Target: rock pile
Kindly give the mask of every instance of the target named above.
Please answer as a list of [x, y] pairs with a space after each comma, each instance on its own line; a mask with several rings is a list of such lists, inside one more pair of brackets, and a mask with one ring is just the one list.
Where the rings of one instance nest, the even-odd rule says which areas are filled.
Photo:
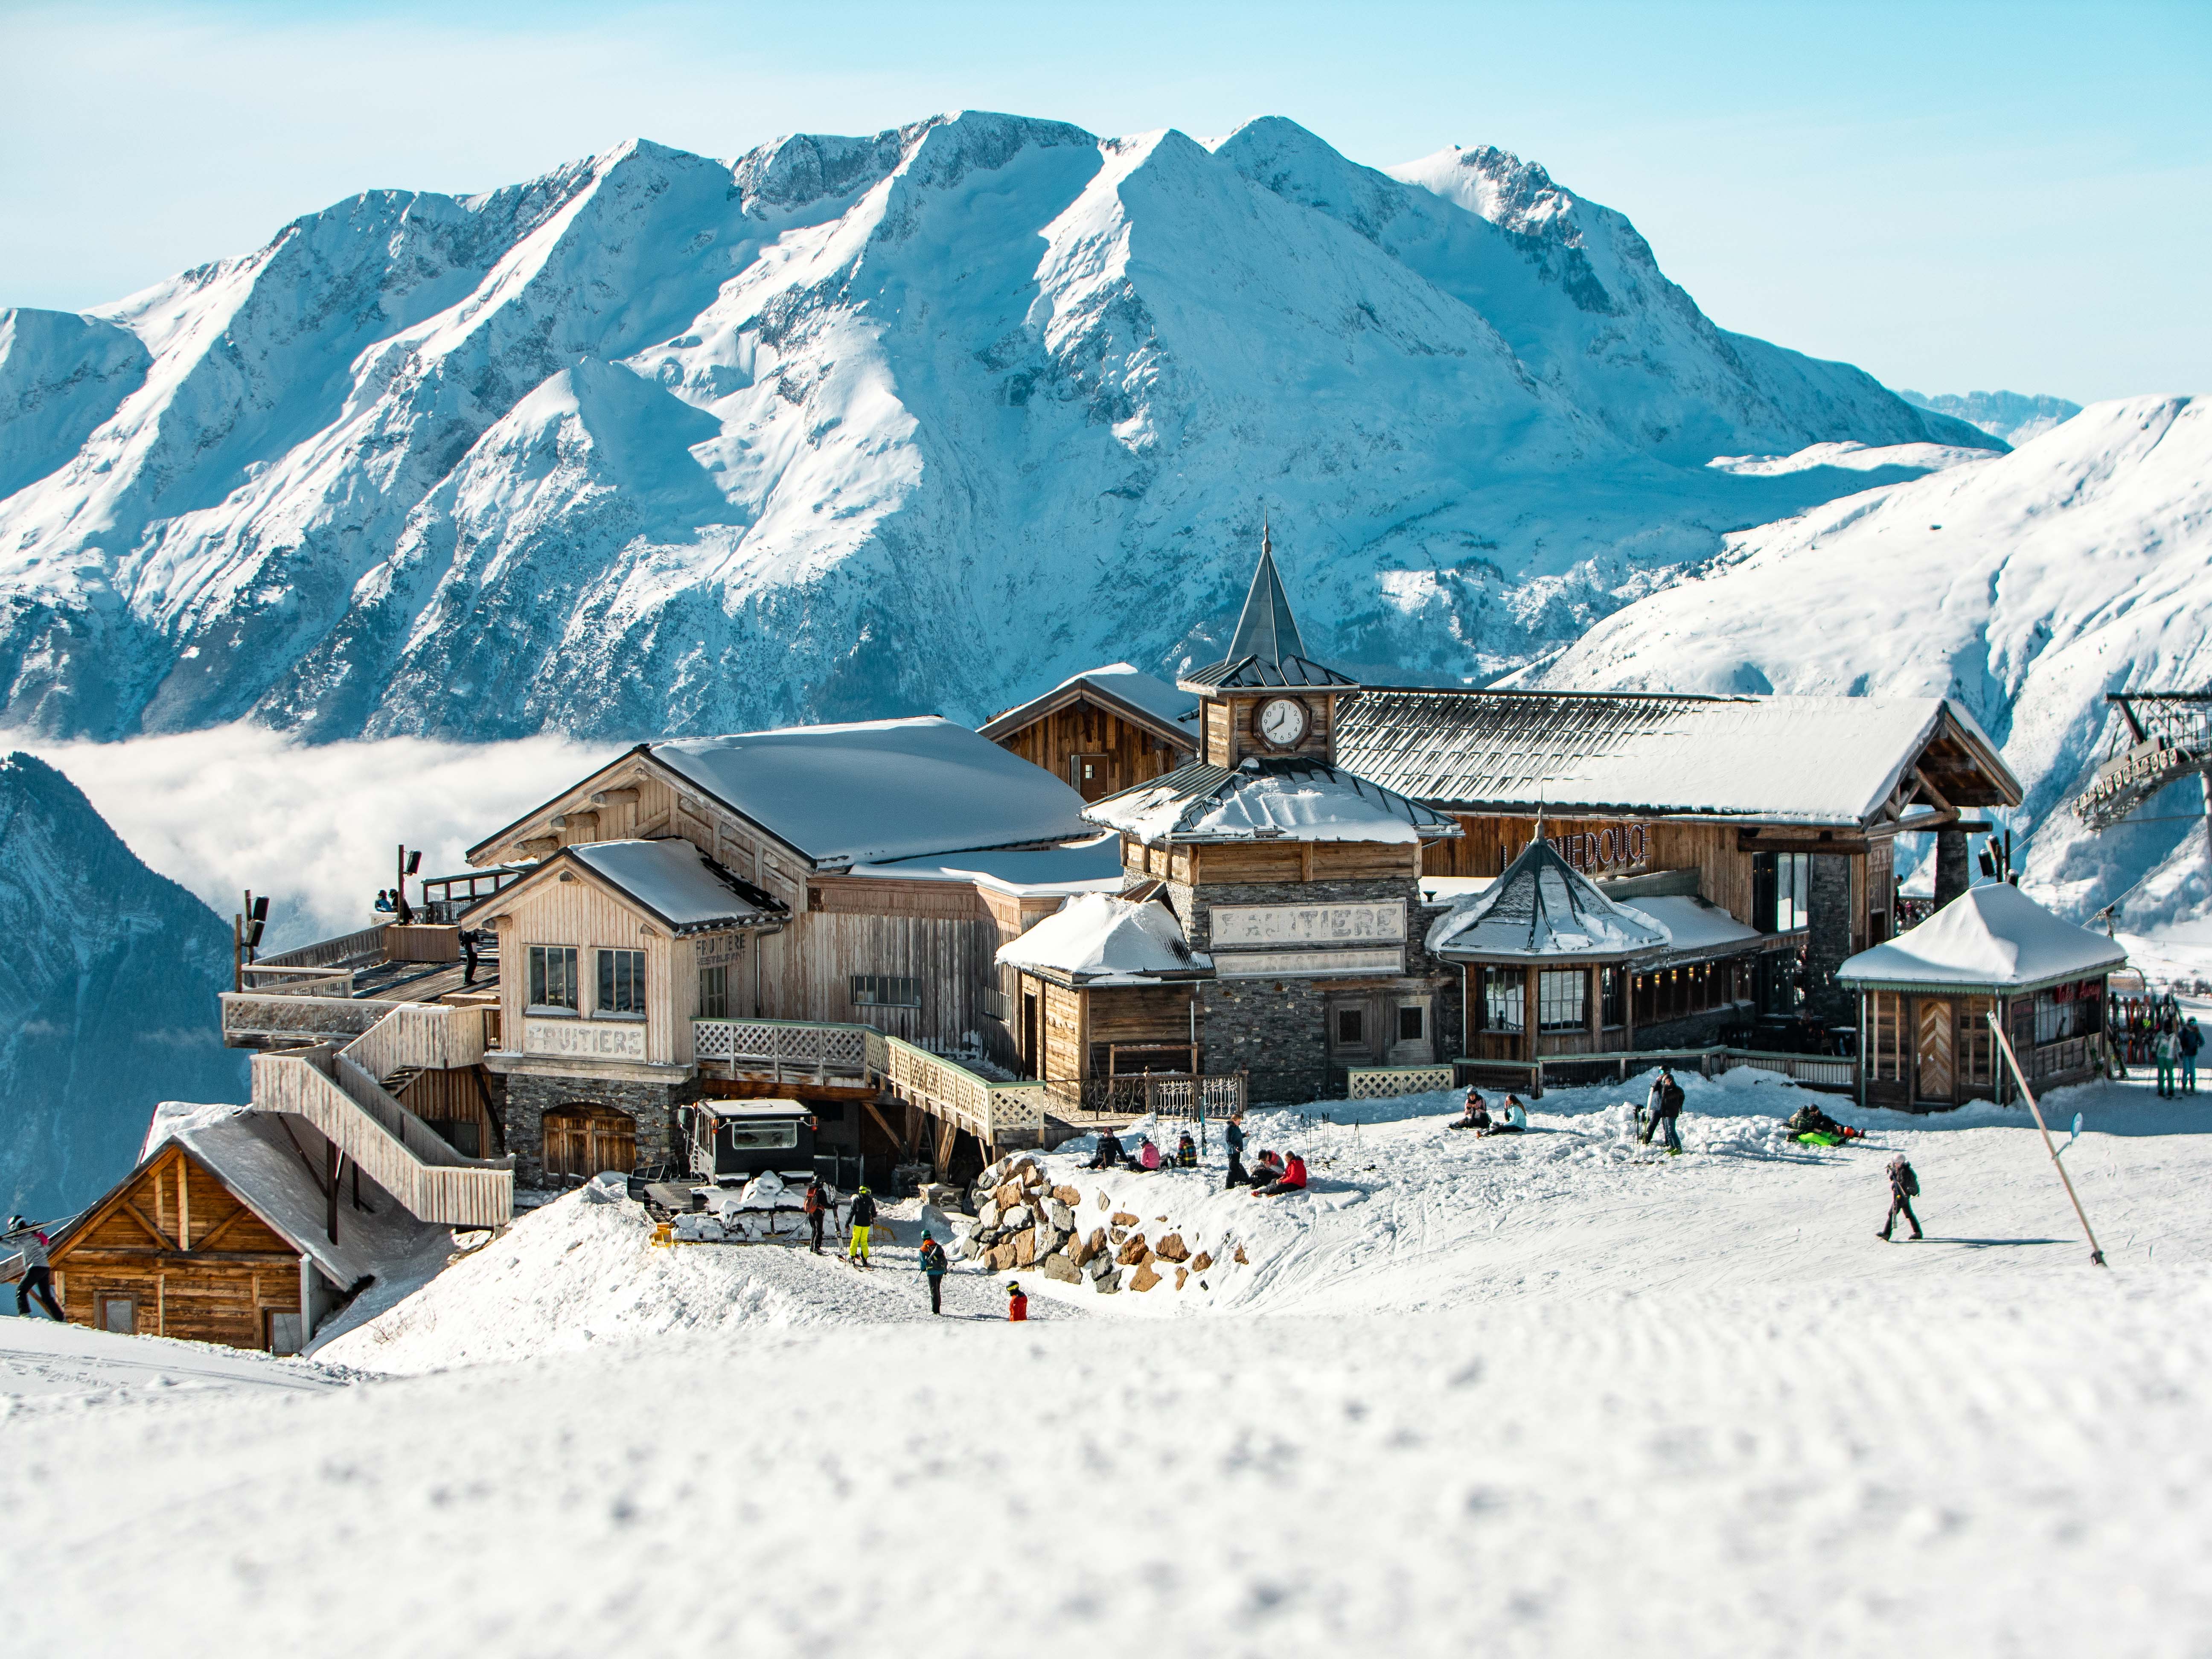
[[[1048, 1279], [1068, 1284], [1088, 1282], [1099, 1293], [1150, 1291], [1172, 1272], [1176, 1290], [1215, 1265], [1215, 1256], [1202, 1250], [1194, 1254], [1179, 1231], [1163, 1231], [1149, 1239], [1138, 1214], [1114, 1208], [1106, 1193], [1097, 1193], [1092, 1208], [1107, 1213], [1106, 1224], [1082, 1231], [1076, 1215], [1085, 1206], [1078, 1188], [1054, 1184], [1033, 1157], [1005, 1158], [984, 1171], [969, 1194], [975, 1220], [963, 1226], [958, 1247], [967, 1259], [981, 1262], [993, 1273], [1033, 1269]], [[1244, 1253], [1237, 1247], [1233, 1259], [1243, 1263]]]

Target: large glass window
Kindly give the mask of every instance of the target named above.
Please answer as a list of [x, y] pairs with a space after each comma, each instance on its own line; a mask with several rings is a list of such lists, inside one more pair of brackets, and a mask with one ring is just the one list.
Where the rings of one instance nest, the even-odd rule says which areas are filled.
[[798, 1126], [795, 1121], [756, 1124], [732, 1123], [728, 1129], [728, 1145], [732, 1152], [751, 1152], [795, 1148], [798, 1138]]
[[1607, 966], [1600, 969], [1601, 1024], [1605, 1027], [1619, 1027], [1626, 1024], [1627, 973], [1624, 969]]
[[2099, 981], [2090, 981], [2059, 986], [2036, 994], [2034, 1005], [2035, 1042], [2038, 1046], [2091, 1035], [2100, 1029], [2101, 994]]
[[532, 945], [528, 948], [528, 1004], [534, 1008], [575, 1010], [578, 1006], [578, 949], [573, 946]]
[[1479, 1009], [1484, 1030], [1516, 1034], [1525, 1030], [1525, 972], [1518, 967], [1485, 966], [1480, 968]]
[[623, 950], [600, 950], [597, 951], [599, 986], [597, 1012], [606, 1014], [642, 1015], [645, 1012], [645, 953], [641, 951]]
[[1586, 969], [1573, 969], [1560, 970], [1543, 970], [1539, 976], [1539, 1006], [1540, 1030], [1579, 1030], [1586, 1026]]
[[728, 969], [726, 964], [700, 967], [698, 1016], [704, 1018], [725, 1018], [729, 1015]]
[[1811, 854], [1780, 854], [1776, 856], [1777, 899], [1777, 932], [1790, 932], [1809, 926]]

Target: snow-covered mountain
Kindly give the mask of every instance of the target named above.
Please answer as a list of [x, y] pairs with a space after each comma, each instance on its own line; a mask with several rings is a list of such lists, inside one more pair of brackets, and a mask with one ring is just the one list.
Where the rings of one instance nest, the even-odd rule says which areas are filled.
[[209, 1101], [245, 1098], [246, 1057], [221, 1046], [216, 994], [230, 987], [230, 935], [206, 905], [135, 858], [67, 778], [39, 759], [19, 752], [0, 760], [0, 921], [11, 946], [0, 967], [0, 1206], [46, 1218], [88, 1202], [131, 1166], [155, 1103], [166, 1097]]
[[1967, 394], [1925, 394], [1901, 388], [1897, 395], [1917, 406], [1962, 420], [2014, 447], [2025, 443], [2079, 414], [2082, 406], [2063, 398], [2048, 395], [2021, 394], [2007, 391], [1976, 392]]
[[2212, 681], [2212, 405], [2185, 397], [2148, 397], [2099, 404], [2011, 453], [1851, 496], [1735, 538], [1706, 571], [1615, 613], [1524, 682], [1553, 688], [1957, 696], [1994, 737], [2028, 792], [2015, 826], [2028, 836], [2026, 881], [2077, 915], [2095, 910], [2149, 872], [2124, 913], [2137, 929], [2203, 912], [2209, 903], [2202, 792], [2193, 779], [2171, 787], [2121, 828], [2093, 836], [2064, 808], [2117, 737], [2118, 717], [2102, 700], [2111, 690], [2202, 690]]
[[[726, 163], [641, 143], [482, 197], [375, 191], [291, 223], [257, 253], [201, 267], [88, 316], [9, 313], [0, 340], [0, 721], [62, 736], [196, 728], [247, 715], [307, 734], [651, 734], [923, 708], [975, 716], [1095, 660], [1205, 658], [1240, 593], [1263, 512], [1325, 656], [1455, 680], [1520, 664], [1718, 547], [1721, 535], [1996, 441], [1893, 397], [1862, 373], [1720, 331], [1668, 279], [1631, 225], [1500, 150], [1449, 150], [1386, 175], [1277, 118], [1204, 143], [1173, 131], [1108, 140], [1051, 122], [969, 112], [861, 138], [792, 137]], [[1706, 468], [1712, 457], [1791, 454], [1820, 445], [1861, 446], [1857, 467]]]

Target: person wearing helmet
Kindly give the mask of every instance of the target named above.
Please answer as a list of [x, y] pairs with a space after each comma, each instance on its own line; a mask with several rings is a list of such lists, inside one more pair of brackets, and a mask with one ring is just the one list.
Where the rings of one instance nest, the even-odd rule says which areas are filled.
[[32, 1300], [35, 1298], [56, 1322], [66, 1322], [52, 1293], [51, 1265], [47, 1252], [47, 1235], [29, 1224], [21, 1214], [9, 1217], [4, 1238], [0, 1238], [0, 1252], [13, 1251], [21, 1263], [16, 1299], [18, 1317], [28, 1316]]
[[1026, 1322], [1028, 1300], [1018, 1284], [1010, 1282], [1007, 1286], [1008, 1298], [1008, 1320], [1013, 1322]]
[[861, 1267], [869, 1267], [870, 1233], [875, 1220], [876, 1206], [869, 1186], [862, 1185], [859, 1188], [849, 1210], [848, 1259]]
[[947, 1268], [947, 1260], [942, 1247], [929, 1232], [924, 1231], [918, 1254], [918, 1267], [926, 1277], [933, 1315], [941, 1315], [941, 1283]]

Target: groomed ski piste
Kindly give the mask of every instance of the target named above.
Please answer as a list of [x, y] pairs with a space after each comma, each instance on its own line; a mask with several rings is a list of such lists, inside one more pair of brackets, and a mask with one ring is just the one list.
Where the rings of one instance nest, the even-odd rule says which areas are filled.
[[[1224, 1190], [1218, 1125], [1200, 1170], [1085, 1171], [1088, 1139], [1038, 1158], [1050, 1183], [1078, 1189], [1079, 1232], [1116, 1212], [1212, 1265], [1137, 1293], [957, 1265], [932, 1320], [914, 1249], [942, 1212], [892, 1206], [868, 1270], [779, 1245], [654, 1249], [641, 1207], [570, 1194], [529, 1214], [419, 1287], [385, 1286], [297, 1362], [22, 1323], [0, 1328], [5, 1501], [15, 1551], [14, 1646], [198, 1654], [307, 1646], [333, 1655], [896, 1650], [961, 1655], [1014, 1641], [1063, 1655], [1304, 1653], [1843, 1654], [1903, 1641], [1929, 1654], [2191, 1654], [2212, 1626], [2212, 1454], [2211, 1096], [2163, 1103], [2143, 1081], [2058, 1091], [2045, 1103], [2073, 1176], [2112, 1267], [2097, 1269], [2027, 1113], [1982, 1104], [1934, 1118], [1860, 1111], [1765, 1073], [1684, 1080], [1681, 1157], [1638, 1145], [1632, 1118], [1650, 1079], [1545, 1095], [1519, 1138], [1454, 1133], [1450, 1094], [1252, 1113], [1249, 1141], [1307, 1158], [1310, 1191], [1275, 1199]], [[1902, 1151], [1920, 1173], [1925, 1242], [1883, 1243], [1887, 1162]], [[1832, 1151], [1791, 1141], [1782, 1120], [1809, 1101], [1868, 1133]], [[1030, 1291], [1030, 1323], [1005, 1321], [1006, 1279]]]

